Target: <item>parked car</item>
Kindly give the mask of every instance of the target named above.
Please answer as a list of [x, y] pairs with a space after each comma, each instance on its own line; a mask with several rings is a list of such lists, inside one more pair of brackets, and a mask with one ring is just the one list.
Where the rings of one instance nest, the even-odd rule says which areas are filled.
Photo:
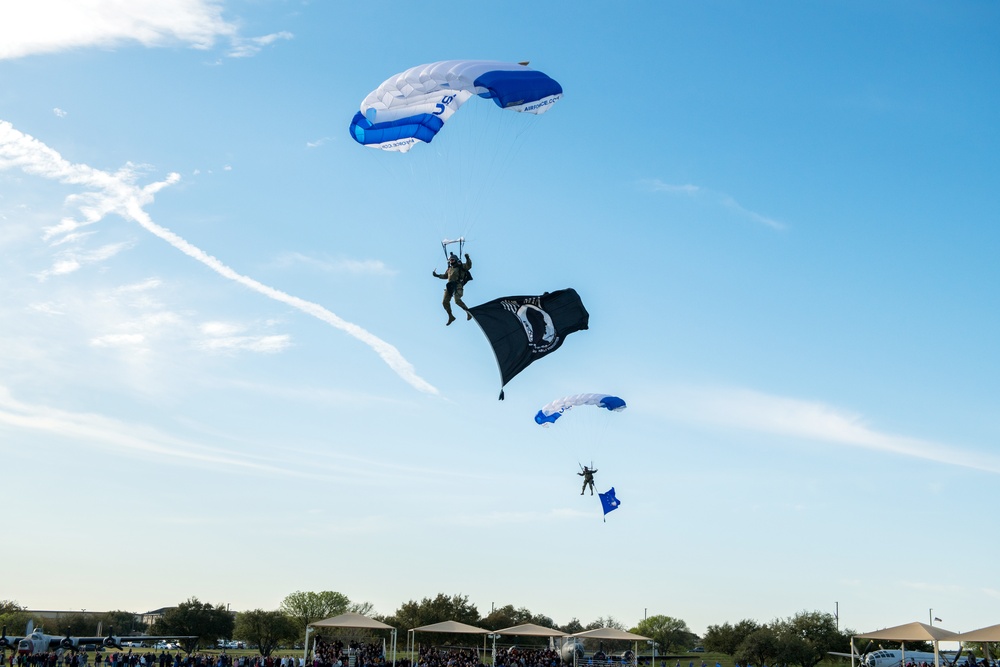
[[179, 650], [181, 647], [179, 643], [174, 641], [160, 641], [154, 644], [154, 649], [171, 651], [175, 650]]

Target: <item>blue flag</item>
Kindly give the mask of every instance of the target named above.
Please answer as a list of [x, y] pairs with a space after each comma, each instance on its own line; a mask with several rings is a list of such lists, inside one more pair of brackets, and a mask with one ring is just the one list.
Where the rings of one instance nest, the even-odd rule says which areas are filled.
[[604, 511], [604, 515], [618, 508], [621, 502], [616, 498], [614, 487], [611, 487], [607, 492], [598, 494], [600, 498]]

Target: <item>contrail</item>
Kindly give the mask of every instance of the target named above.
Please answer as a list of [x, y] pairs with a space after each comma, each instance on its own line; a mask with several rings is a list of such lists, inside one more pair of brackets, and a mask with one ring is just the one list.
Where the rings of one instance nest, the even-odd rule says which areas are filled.
[[324, 307], [278, 290], [239, 273], [216, 258], [193, 245], [168, 229], [155, 223], [143, 208], [159, 190], [180, 180], [180, 176], [173, 172], [163, 181], [140, 187], [131, 182], [134, 175], [130, 166], [114, 174], [95, 169], [86, 165], [69, 163], [57, 152], [34, 138], [14, 129], [11, 123], [0, 120], [0, 169], [19, 167], [23, 172], [66, 183], [96, 188], [101, 192], [86, 194], [87, 206], [81, 208], [85, 218], [84, 222], [64, 219], [56, 230], [49, 230], [49, 234], [69, 232], [78, 227], [96, 222], [111, 211], [136, 222], [145, 229], [219, 274], [267, 297], [295, 308], [347, 333], [373, 349], [394, 372], [417, 390], [436, 395], [438, 390], [418, 375], [412, 366], [395, 347], [359, 326], [344, 320]]

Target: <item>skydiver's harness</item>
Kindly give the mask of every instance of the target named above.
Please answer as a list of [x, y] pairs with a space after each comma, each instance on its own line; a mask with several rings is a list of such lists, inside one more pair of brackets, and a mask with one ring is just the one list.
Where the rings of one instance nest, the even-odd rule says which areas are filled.
[[[457, 243], [459, 251], [455, 265], [457, 280], [454, 281], [450, 280], [446, 283], [446, 292], [449, 297], [453, 295], [458, 285], [464, 286], [468, 282], [474, 280], [471, 272], [466, 269], [460, 259], [463, 254], [464, 244], [464, 236], [457, 239], [451, 240], [446, 239], [442, 241], [442, 246], [446, 261], [449, 259], [448, 245]], [[449, 267], [446, 272], [450, 271], [452, 267]]]

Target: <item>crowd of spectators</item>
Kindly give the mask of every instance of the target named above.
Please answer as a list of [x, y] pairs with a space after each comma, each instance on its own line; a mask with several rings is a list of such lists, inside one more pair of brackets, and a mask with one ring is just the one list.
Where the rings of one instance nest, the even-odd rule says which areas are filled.
[[418, 667], [485, 667], [480, 658], [477, 650], [468, 648], [455, 648], [421, 647], [418, 654]]
[[549, 648], [541, 649], [520, 648], [514, 647], [509, 649], [505, 648], [497, 648], [495, 663], [496, 667], [559, 667], [561, 660], [558, 652]]
[[[94, 654], [93, 667], [307, 667], [303, 657], [285, 656], [242, 656], [234, 657], [225, 653], [219, 654], [198, 653], [186, 654], [178, 652], [172, 654], [166, 651], [141, 653], [127, 652], [107, 652]], [[54, 651], [29, 655], [11, 653], [4, 661], [5, 667], [91, 667], [90, 653], [84, 651], [77, 652], [65, 651], [60, 655]]]
[[[317, 637], [314, 645], [312, 667], [352, 667], [352, 657], [353, 659], [353, 667], [383, 667], [387, 664], [382, 643], [367, 643], [351, 642], [346, 645], [341, 640], [328, 641], [321, 637]], [[409, 667], [409, 661], [396, 661], [397, 666]]]

